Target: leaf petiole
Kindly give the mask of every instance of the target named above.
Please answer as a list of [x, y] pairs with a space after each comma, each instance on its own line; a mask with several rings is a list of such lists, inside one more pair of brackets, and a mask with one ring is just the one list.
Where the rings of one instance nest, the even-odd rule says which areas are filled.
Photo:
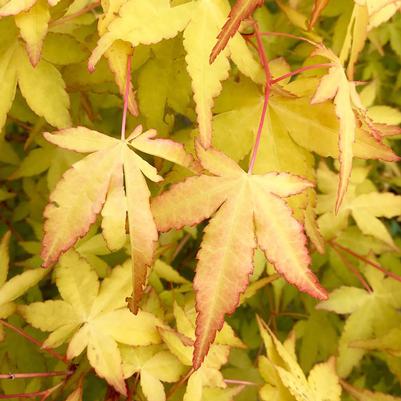
[[121, 128], [121, 140], [125, 140], [126, 123], [128, 106], [128, 102], [129, 92], [131, 84], [131, 70], [132, 54], [131, 54], [127, 57], [126, 78], [125, 88], [124, 99], [123, 112]]
[[261, 34], [258, 23], [254, 21], [255, 36], [257, 41], [257, 45], [260, 61], [264, 69], [266, 81], [265, 86], [264, 97], [264, 101], [255, 142], [253, 147], [250, 161], [248, 170], [248, 174], [251, 175], [253, 170], [257, 155], [260, 144], [261, 136], [264, 124], [267, 111], [268, 104], [270, 96], [272, 81], [271, 73], [269, 67], [267, 56], [264, 48]]
[[321, 63], [323, 64], [318, 64], [306, 66], [300, 68], [290, 72], [271, 80], [271, 83], [274, 84], [283, 80], [301, 73], [310, 70], [325, 68], [329, 68], [335, 65], [331, 63]]

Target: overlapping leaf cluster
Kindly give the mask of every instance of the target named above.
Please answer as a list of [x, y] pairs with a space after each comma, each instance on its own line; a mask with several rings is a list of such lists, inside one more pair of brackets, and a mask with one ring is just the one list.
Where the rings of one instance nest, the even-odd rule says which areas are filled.
[[400, 169], [401, 77], [401, 2], [382, 0], [351, 1], [211, 0], [0, 0], [0, 390], [11, 399], [40, 397], [58, 400], [218, 401], [233, 400], [323, 401], [401, 399], [401, 262], [401, 173]]

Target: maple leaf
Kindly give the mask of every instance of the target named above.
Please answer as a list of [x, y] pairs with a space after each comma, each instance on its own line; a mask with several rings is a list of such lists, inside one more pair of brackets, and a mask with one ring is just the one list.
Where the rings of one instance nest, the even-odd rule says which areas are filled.
[[44, 212], [45, 221], [42, 254], [44, 268], [51, 266], [57, 261], [61, 254], [73, 246], [79, 238], [85, 235], [101, 210], [103, 218], [102, 224], [103, 234], [110, 249], [115, 250], [121, 248], [126, 241], [125, 223], [128, 216], [133, 272], [133, 293], [129, 303], [131, 310], [136, 314], [146, 278], [147, 268], [152, 264], [154, 250], [157, 239], [157, 230], [151, 213], [149, 200], [150, 194], [144, 176], [155, 182], [162, 180], [155, 168], [135, 153], [134, 149], [138, 151], [161, 157], [188, 167], [193, 159], [185, 153], [183, 146], [170, 140], [155, 138], [156, 133], [153, 129], [143, 132], [139, 125], [126, 140], [120, 140], [83, 127], [62, 130], [53, 134], [45, 133], [45, 138], [50, 142], [62, 148], [90, 154], [73, 165], [64, 175], [50, 196], [50, 202]]
[[45, 341], [44, 347], [57, 347], [69, 340], [67, 358], [72, 359], [78, 356], [87, 348], [87, 355], [89, 362], [100, 377], [102, 377], [120, 393], [126, 395], [121, 355], [117, 344], [140, 346], [160, 343], [160, 337], [156, 328], [163, 324], [150, 313], [140, 311], [137, 315], [133, 315], [125, 306], [125, 299], [132, 290], [132, 286], [129, 262], [114, 268], [111, 274], [100, 284], [97, 276], [92, 267], [76, 252], [71, 250], [63, 255], [56, 270], [56, 284], [63, 300], [51, 300], [19, 306], [19, 311], [25, 319], [33, 326], [43, 331], [52, 332]]
[[355, 132], [357, 127], [355, 114], [353, 108], [355, 107], [363, 110], [364, 108], [355, 89], [355, 83], [349, 82], [342, 66], [339, 60], [332, 51], [322, 47], [320, 47], [313, 52], [314, 55], [319, 55], [327, 58], [333, 62], [334, 66], [329, 69], [329, 73], [322, 78], [318, 87], [312, 99], [312, 104], [320, 103], [333, 98], [335, 106], [336, 113], [340, 123], [339, 142], [340, 179], [339, 182], [337, 198], [335, 208], [337, 214], [347, 190], [349, 178], [352, 170], [353, 150], [353, 146], [355, 139]]
[[0, 8], [0, 18], [10, 16], [15, 16], [15, 25], [19, 28], [21, 37], [24, 41], [26, 45], [26, 49], [33, 67], [39, 63], [44, 40], [48, 30], [50, 18], [50, 7], [55, 6], [61, 0], [10, 0], [5, 2]]
[[358, 401], [401, 401], [401, 398], [393, 396], [379, 392], [375, 392], [353, 386], [348, 383], [343, 381], [342, 385], [347, 392], [352, 395], [353, 398]]
[[260, 392], [261, 398], [264, 400], [278, 399], [288, 401], [294, 400], [299, 401], [340, 401], [341, 397], [341, 387], [335, 369], [334, 357], [330, 359], [326, 362], [315, 365], [310, 372], [308, 380], [297, 362], [295, 351], [295, 336], [290, 334], [284, 345], [280, 342], [265, 323], [258, 316], [258, 324], [267, 353], [267, 357], [263, 356], [259, 357], [259, 369], [262, 375], [267, 382]]
[[329, 2], [329, 0], [314, 0], [314, 2], [311, 17], [308, 26], [309, 29], [312, 29], [317, 22], [322, 12]]
[[229, 9], [229, 3], [225, 0], [202, 0], [171, 7], [169, 0], [130, 0], [119, 9], [119, 18], [114, 19], [107, 27], [107, 32], [102, 36], [89, 61], [89, 68], [93, 69], [95, 64], [116, 40], [123, 40], [131, 43], [134, 47], [140, 44], [151, 44], [176, 36], [180, 31], [184, 31], [184, 46], [187, 54], [186, 59], [188, 72], [191, 78], [202, 144], [206, 147], [210, 146], [211, 140], [211, 126], [213, 99], [221, 92], [221, 81], [228, 78], [230, 67], [228, 56], [236, 63], [240, 71], [258, 82], [263, 80], [262, 70], [241, 36], [237, 33], [231, 40], [228, 48], [211, 66], [209, 62], [209, 55], [212, 49], [215, 39], [223, 24]]
[[205, 175], [189, 178], [184, 182], [175, 185], [169, 190], [153, 200], [152, 209], [159, 231], [166, 231], [172, 228], [179, 229], [187, 225], [193, 225], [213, 216], [205, 232], [198, 258], [197, 272], [194, 281], [198, 311], [195, 347], [193, 362], [195, 368], [199, 368], [217, 331], [222, 327], [225, 313], [232, 313], [238, 304], [240, 294], [245, 291], [252, 268], [254, 250], [258, 246], [264, 251], [267, 258], [287, 281], [313, 296], [322, 299], [326, 299], [326, 293], [308, 267], [310, 260], [306, 246], [306, 241], [301, 224], [292, 217], [291, 210], [281, 198], [297, 194], [312, 186], [311, 183], [299, 177], [283, 173], [272, 173], [264, 175], [248, 175], [233, 161], [223, 154], [213, 149], [205, 150], [198, 144], [197, 148], [198, 156], [203, 167], [214, 175]]
[[135, 373], [140, 373], [140, 384], [145, 397], [150, 401], [166, 401], [165, 389], [162, 382], [172, 383], [177, 382], [185, 371], [185, 366], [170, 352], [161, 346], [149, 346], [147, 347], [122, 347], [121, 352], [123, 364], [124, 377], [129, 378]]
[[220, 52], [223, 51], [231, 37], [235, 35], [238, 30], [240, 26], [241, 22], [250, 17], [254, 10], [264, 4], [264, 0], [237, 0], [231, 10], [228, 16], [227, 20], [219, 34], [217, 38], [217, 43], [213, 48], [210, 54], [209, 62], [212, 64]]
[[351, 177], [348, 192], [344, 199], [342, 208], [340, 213], [336, 217], [331, 213], [334, 205], [333, 194], [335, 191], [336, 174], [329, 170], [327, 166], [323, 163], [319, 166], [318, 173], [318, 186], [324, 194], [318, 195], [317, 213], [322, 216], [320, 218], [324, 225], [321, 230], [325, 233], [325, 226], [346, 226], [350, 215], [352, 216], [362, 233], [366, 235], [370, 235], [384, 242], [396, 250], [397, 248], [390, 234], [383, 223], [378, 219], [381, 217], [391, 218], [399, 215], [401, 210], [401, 196], [386, 192], [382, 193], [376, 192], [374, 185], [367, 177], [369, 170], [363, 167], [355, 168]]
[[[213, 388], [226, 389], [226, 383], [220, 369], [228, 360], [230, 347], [239, 347], [244, 348], [244, 344], [236, 337], [231, 327], [226, 322], [222, 330], [217, 336], [215, 341], [211, 346], [210, 351], [201, 367], [191, 375], [188, 381], [186, 390], [183, 401], [201, 401], [207, 388]], [[195, 325], [196, 313], [193, 302], [188, 302], [183, 308], [175, 302], [173, 311], [176, 322], [177, 331], [163, 327], [159, 328], [160, 334], [164, 342], [172, 354], [176, 356], [183, 366], [192, 366], [192, 358], [194, 353]]]
[[9, 268], [9, 244], [11, 233], [7, 232], [2, 238], [0, 242], [0, 318], [5, 319], [15, 312], [16, 308], [15, 300], [24, 294], [27, 290], [35, 285], [49, 273], [41, 268], [27, 270], [20, 274], [14, 276], [7, 281], [7, 279]]
[[370, 267], [367, 267], [364, 274], [372, 290], [370, 293], [363, 289], [355, 287], [349, 287], [343, 286], [333, 291], [330, 295], [329, 299], [318, 304], [317, 308], [341, 314], [351, 315], [347, 318], [340, 340], [339, 347], [339, 355], [337, 361], [337, 371], [341, 377], [345, 377], [349, 375], [354, 367], [358, 365], [365, 352], [363, 349], [358, 349], [351, 346], [356, 341], [364, 340], [382, 335], [401, 323], [401, 318], [397, 311], [401, 304], [401, 284], [391, 278], [385, 278], [383, 274]]
[[368, 29], [370, 30], [378, 26], [387, 21], [399, 10], [401, 6], [398, 1], [380, 0], [354, 0], [356, 4], [366, 7], [369, 17], [369, 22]]
[[11, 31], [9, 38], [7, 32], [5, 40], [0, 43], [0, 68], [2, 79], [0, 85], [2, 94], [0, 102], [0, 132], [3, 127], [15, 96], [17, 84], [17, 82], [23, 96], [32, 110], [38, 115], [44, 117], [48, 123], [58, 128], [64, 128], [70, 126], [71, 122], [68, 110], [70, 104], [68, 95], [65, 89], [65, 84], [60, 73], [56, 67], [44, 60], [41, 60], [34, 69], [28, 58], [25, 51], [19, 43], [13, 32], [13, 27], [8, 26], [8, 21], [0, 20], [0, 27], [8, 29]]

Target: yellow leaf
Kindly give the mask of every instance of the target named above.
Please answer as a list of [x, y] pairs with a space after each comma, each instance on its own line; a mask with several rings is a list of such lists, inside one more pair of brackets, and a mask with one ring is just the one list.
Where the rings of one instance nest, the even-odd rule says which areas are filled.
[[[76, 163], [67, 171], [50, 196], [50, 202], [45, 211], [45, 232], [42, 255], [45, 266], [50, 266], [57, 261], [61, 253], [73, 246], [78, 239], [86, 234], [103, 207], [105, 220], [102, 226], [105, 230], [104, 236], [112, 249], [122, 245], [125, 228], [124, 207], [118, 208], [112, 206], [126, 198], [133, 273], [133, 294], [129, 302], [131, 310], [136, 313], [147, 275], [147, 269], [152, 265], [154, 248], [157, 240], [157, 230], [151, 213], [149, 200], [150, 194], [144, 176], [156, 182], [161, 179], [155, 168], [135, 153], [136, 149], [182, 164], [188, 168], [193, 159], [185, 154], [183, 146], [168, 140], [157, 139], [153, 130], [142, 132], [142, 127], [138, 126], [126, 140], [119, 140], [82, 127], [62, 130], [55, 134], [44, 134], [47, 140], [63, 148], [91, 154]], [[122, 168], [124, 177], [120, 176]], [[122, 189], [122, 182], [126, 183]], [[77, 193], [76, 188], [81, 188]]]
[[31, 64], [23, 48], [19, 46], [15, 60], [19, 87], [30, 108], [38, 115], [43, 117], [52, 125], [58, 128], [64, 128], [71, 125], [70, 117], [68, 110], [70, 103], [68, 95], [65, 89], [65, 84], [59, 71], [51, 64], [42, 59], [34, 68]]
[[118, 391], [122, 394], [126, 394], [120, 350], [117, 343], [138, 346], [161, 343], [157, 327], [163, 325], [154, 315], [141, 311], [137, 315], [133, 315], [124, 305], [126, 296], [131, 292], [130, 262], [114, 268], [110, 276], [104, 279], [101, 285], [96, 274], [91, 266], [75, 251], [70, 250], [61, 259], [56, 271], [56, 281], [62, 300], [51, 300], [18, 307], [22, 316], [33, 326], [42, 330], [51, 332], [44, 343], [44, 347], [57, 347], [70, 339], [67, 350], [67, 358], [72, 359], [78, 356], [87, 348], [88, 360], [99, 376], [103, 378]]
[[49, 273], [49, 270], [40, 268], [36, 269], [28, 270], [20, 274], [13, 277], [4, 284], [0, 289], [0, 305], [8, 303], [13, 301], [18, 298], [22, 295], [30, 288], [37, 284], [41, 279]]
[[88, 335], [89, 337], [87, 354], [89, 362], [95, 369], [98, 376], [102, 377], [120, 393], [126, 396], [126, 387], [123, 376], [121, 356], [116, 341], [109, 336], [104, 334], [95, 327], [89, 329]]
[[50, 196], [50, 202], [47, 206], [44, 213], [45, 219], [45, 233], [41, 255], [46, 267], [53, 265], [58, 259], [61, 253], [68, 249], [81, 237], [86, 234], [90, 226], [94, 222], [104, 203], [113, 171], [122, 162], [117, 160], [121, 150], [116, 147], [110, 151], [106, 149], [90, 155], [74, 164], [72, 168], [66, 172]]
[[333, 357], [329, 361], [314, 366], [309, 375], [308, 380], [309, 385], [315, 395], [315, 399], [318, 401], [341, 401], [341, 387], [335, 369], [335, 361]]
[[11, 232], [7, 231], [3, 236], [0, 242], [0, 288], [6, 282], [9, 268], [9, 244], [11, 236]]
[[89, 60], [89, 68], [94, 70], [94, 67], [102, 55], [108, 50], [115, 40], [121, 39], [130, 42], [134, 48], [140, 44], [152, 44], [176, 36], [178, 32], [182, 31], [187, 24], [193, 9], [193, 3], [187, 3], [171, 8], [169, 0], [129, 0], [122, 5], [118, 12], [120, 17], [113, 20], [107, 27], [107, 31], [101, 38], [98, 43]]
[[2, 94], [0, 98], [0, 138], [4, 125], [6, 121], [7, 114], [10, 109], [15, 95], [17, 80], [17, 75], [15, 65], [14, 56], [16, 48], [15, 43], [12, 46], [4, 48], [2, 45], [0, 48], [0, 75], [2, 78], [0, 81], [0, 90]]
[[140, 379], [141, 387], [144, 394], [148, 401], [165, 401], [166, 397], [163, 385], [160, 381], [152, 375], [148, 373], [144, 368], [141, 372]]
[[82, 322], [86, 320], [90, 313], [92, 305], [98, 294], [99, 290], [99, 285], [98, 278], [94, 270], [84, 258], [80, 257], [76, 251], [70, 251], [64, 255], [60, 260], [60, 264], [56, 271], [56, 284], [63, 299], [72, 306], [78, 315]]
[[0, 17], [4, 17], [12, 15], [16, 15], [26, 10], [28, 10], [34, 5], [37, 0], [10, 0], [0, 8]]
[[364, 389], [359, 388], [352, 386], [346, 382], [343, 382], [342, 384], [345, 390], [350, 394], [351, 394], [354, 399], [358, 401], [400, 401], [401, 399], [400, 397], [397, 397], [378, 392], [374, 392]]
[[32, 65], [36, 66], [40, 59], [44, 39], [46, 35], [50, 18], [49, 6], [46, 0], [37, 0], [34, 6], [28, 10], [16, 16], [15, 21], [16, 24], [20, 30], [21, 36], [26, 43], [26, 48]]
[[151, 314], [140, 310], [135, 316], [128, 309], [124, 308], [125, 309], [118, 309], [98, 316], [95, 323], [96, 329], [106, 334], [111, 337], [116, 341], [120, 343], [139, 346], [142, 345], [156, 344], [160, 342], [160, 337], [156, 327], [160, 322]]
[[127, 205], [127, 201], [124, 189], [124, 178], [122, 165], [114, 170], [110, 180], [110, 184], [105, 202], [101, 214], [103, 219], [101, 225], [104, 238], [110, 250], [117, 250], [123, 247], [126, 241], [126, 227]]

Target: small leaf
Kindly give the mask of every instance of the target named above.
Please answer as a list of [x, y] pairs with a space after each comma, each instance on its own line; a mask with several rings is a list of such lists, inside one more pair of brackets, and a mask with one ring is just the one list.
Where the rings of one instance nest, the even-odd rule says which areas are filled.
[[35, 66], [39, 63], [44, 39], [46, 35], [50, 18], [49, 6], [46, 0], [37, 0], [34, 6], [27, 11], [16, 16], [15, 21], [20, 31], [21, 36], [26, 43], [26, 48], [32, 65]]
[[223, 51], [231, 37], [235, 35], [239, 28], [241, 23], [242, 22], [251, 16], [255, 9], [262, 6], [264, 4], [264, 0], [237, 0], [230, 12], [227, 21], [220, 32], [217, 38], [217, 42], [210, 54], [210, 63], [213, 63], [221, 51]]
[[314, 0], [314, 2], [311, 17], [308, 26], [309, 30], [310, 30], [314, 27], [318, 20], [322, 12], [329, 2], [329, 0]]

